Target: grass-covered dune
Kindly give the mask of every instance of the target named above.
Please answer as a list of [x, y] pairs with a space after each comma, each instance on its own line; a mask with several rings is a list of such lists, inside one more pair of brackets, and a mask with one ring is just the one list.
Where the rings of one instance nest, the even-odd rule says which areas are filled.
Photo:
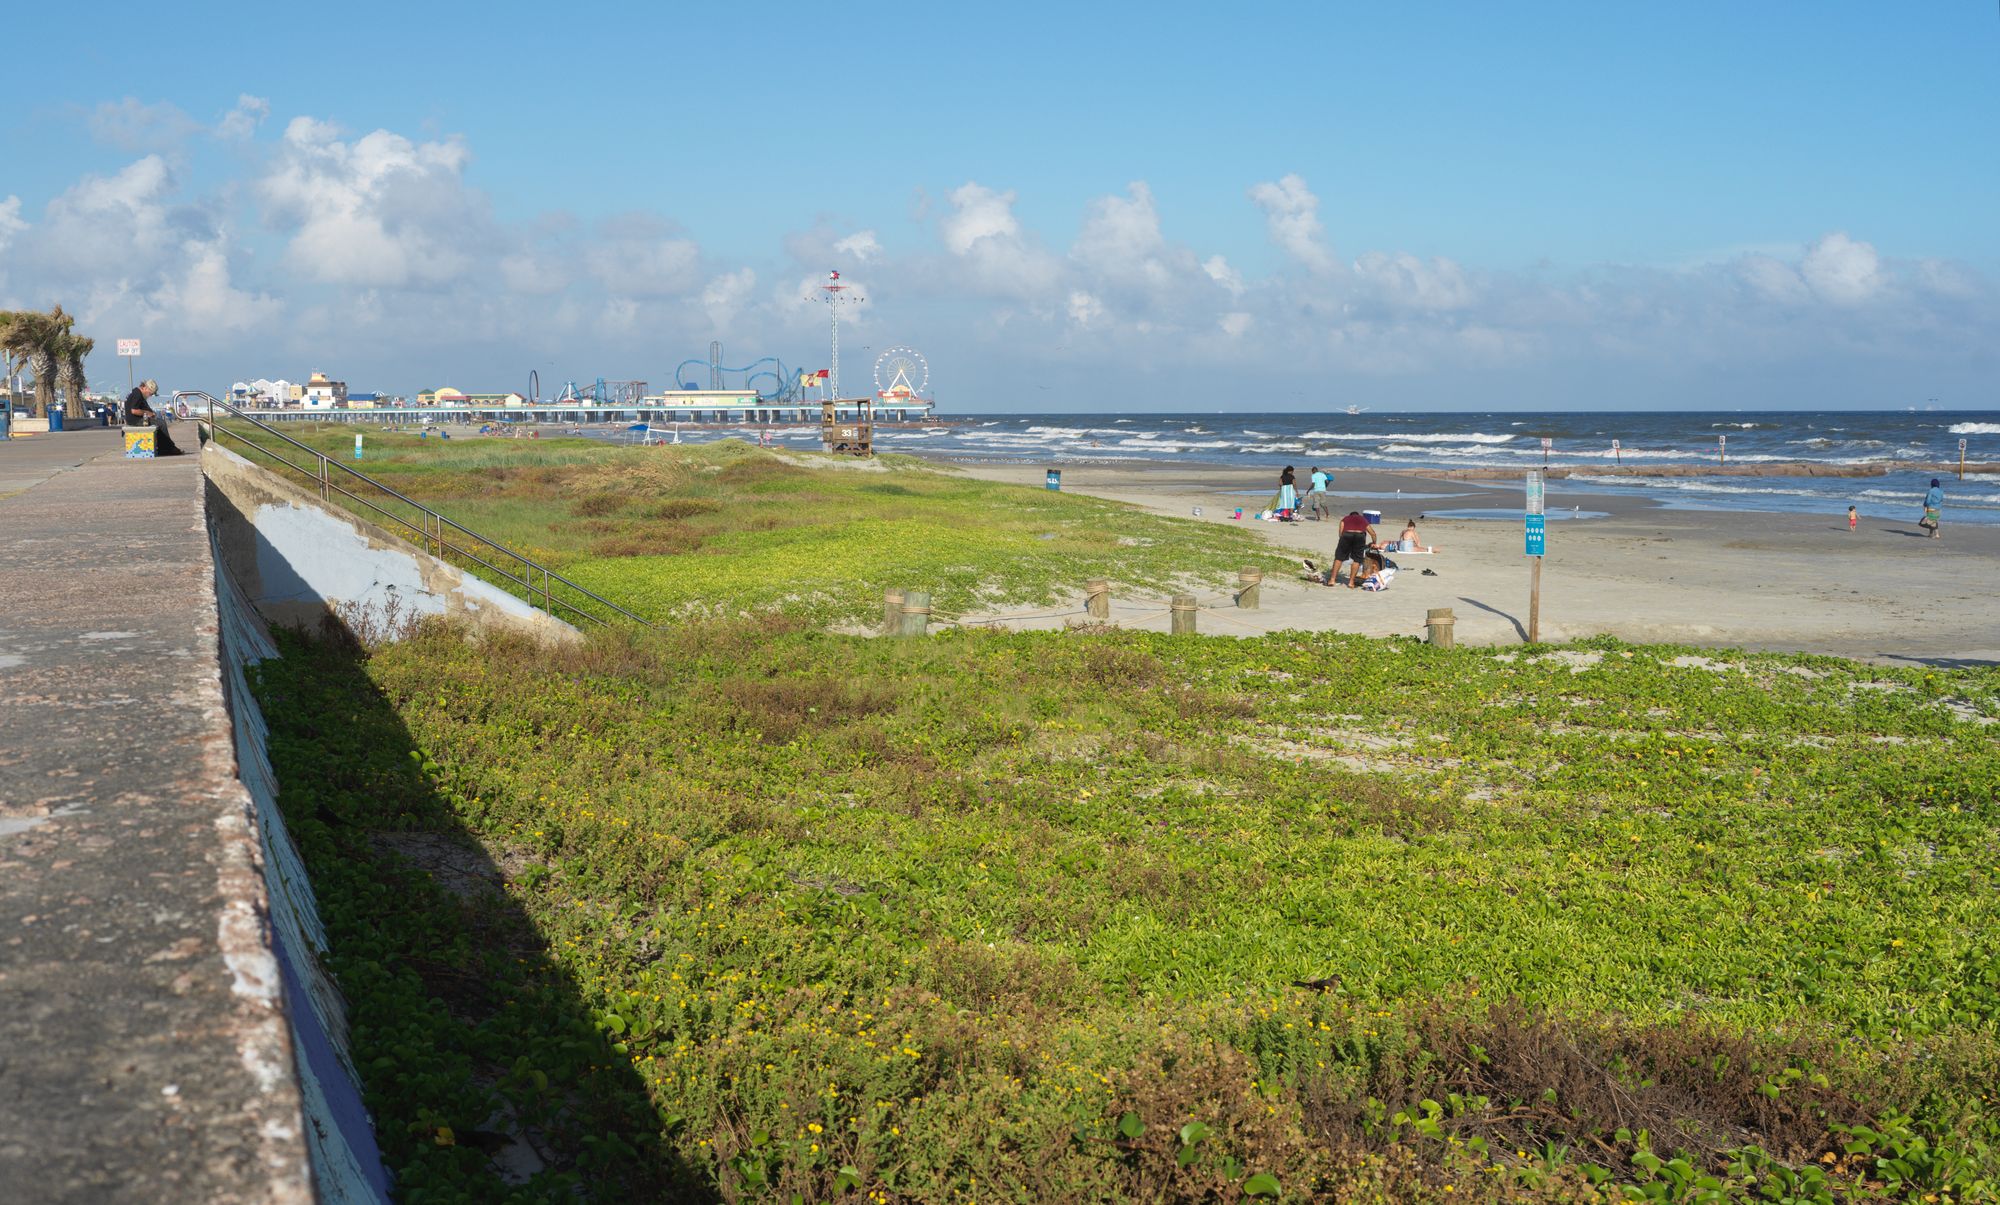
[[[2000, 868], [2000, 674], [1885, 669], [1823, 659], [1594, 644], [1559, 650], [1451, 650], [1327, 635], [1215, 640], [1105, 631], [1027, 634], [957, 631], [913, 642], [830, 635], [797, 617], [770, 615], [544, 649], [433, 628], [371, 651], [293, 637], [259, 676], [283, 798], [319, 886], [371, 1104], [406, 1201], [564, 1198], [809, 1201], [1390, 1200], [1989, 1200], [2000, 1183]], [[698, 596], [669, 573], [648, 601], [663, 613]], [[852, 473], [855, 491], [900, 477]]]
[[[369, 432], [359, 470], [469, 528], [554, 568], [588, 589], [652, 621], [775, 610], [825, 623], [878, 619], [885, 588], [928, 589], [940, 618], [985, 608], [1044, 605], [1100, 576], [1162, 595], [1180, 582], [1222, 588], [1244, 566], [1278, 571], [1290, 563], [1250, 534], [1200, 522], [1148, 516], [1102, 500], [978, 481], [899, 455], [868, 460], [761, 450], [734, 439], [704, 445], [614, 446], [593, 439], [420, 438], [413, 434]], [[352, 453], [352, 428], [296, 423], [286, 433], [338, 460]], [[271, 465], [234, 438], [223, 445]], [[363, 488], [358, 491], [396, 512], [398, 505]]]

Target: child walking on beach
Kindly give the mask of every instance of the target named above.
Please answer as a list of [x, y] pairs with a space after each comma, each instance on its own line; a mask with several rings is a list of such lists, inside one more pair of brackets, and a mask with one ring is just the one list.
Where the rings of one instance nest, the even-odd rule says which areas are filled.
[[1850, 505], [1847, 516], [1849, 528], [1851, 533], [1857, 529], [1858, 525], [1858, 514], [1855, 505]]

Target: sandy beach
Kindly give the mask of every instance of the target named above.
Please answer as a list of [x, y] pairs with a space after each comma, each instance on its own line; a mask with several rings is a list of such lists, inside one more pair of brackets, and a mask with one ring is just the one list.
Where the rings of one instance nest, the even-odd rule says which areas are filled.
[[[1604, 633], [1626, 640], [1820, 653], [1895, 664], [2000, 664], [2000, 528], [1952, 525], [1948, 508], [1943, 539], [1933, 540], [1910, 521], [1866, 519], [1851, 533], [1843, 512], [1821, 516], [1666, 509], [1627, 497], [1591, 493], [1550, 483], [1547, 549], [1542, 575], [1540, 639], [1556, 643]], [[1384, 539], [1395, 538], [1406, 519], [1423, 515], [1419, 534], [1436, 555], [1404, 557], [1392, 589], [1378, 593], [1324, 587], [1293, 578], [1265, 581], [1258, 611], [1229, 607], [1227, 581], [1206, 590], [1202, 631], [1235, 634], [1284, 629], [1331, 630], [1380, 636], [1421, 634], [1427, 609], [1452, 607], [1460, 642], [1504, 645], [1525, 640], [1531, 588], [1520, 519], [1437, 518], [1430, 512], [1474, 508], [1521, 509], [1521, 490], [1415, 473], [1341, 470], [1330, 495], [1338, 509], [1380, 509]], [[1275, 475], [1230, 468], [1063, 466], [1062, 489], [1132, 504], [1157, 513], [1244, 526], [1275, 546], [1325, 565], [1338, 537], [1335, 522], [1275, 523], [1250, 518], [1273, 493]], [[957, 466], [970, 476], [1043, 488], [1042, 465]], [[1136, 627], [1166, 628], [1156, 599], [1120, 599], [1112, 620]], [[1074, 616], [1006, 621], [1017, 627], [1059, 627]], [[1605, 512], [1602, 518], [1562, 519], [1571, 510]]]

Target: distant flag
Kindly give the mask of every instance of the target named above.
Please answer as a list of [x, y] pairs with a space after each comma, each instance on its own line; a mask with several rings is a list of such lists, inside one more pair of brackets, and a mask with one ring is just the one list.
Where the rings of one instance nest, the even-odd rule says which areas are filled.
[[825, 379], [829, 378], [830, 370], [826, 369], [820, 369], [816, 374], [817, 379]]
[[837, 270], [829, 273], [830, 279], [836, 281], [840, 279], [840, 275]]

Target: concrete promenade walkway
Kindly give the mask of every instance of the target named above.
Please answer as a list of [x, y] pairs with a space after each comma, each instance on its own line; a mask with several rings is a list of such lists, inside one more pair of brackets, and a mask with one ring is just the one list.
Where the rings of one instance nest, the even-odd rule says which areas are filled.
[[46, 433], [20, 436], [0, 442], [0, 499], [24, 491], [59, 473], [75, 468], [105, 453], [122, 451], [122, 433], [116, 429], [91, 427], [72, 432]]
[[117, 432], [100, 429], [0, 442], [0, 596], [0, 1198], [45, 1201], [311, 1201], [293, 1049], [262, 920], [266, 903], [248, 797], [238, 781], [219, 665], [218, 621], [199, 456], [131, 462], [119, 455]]

